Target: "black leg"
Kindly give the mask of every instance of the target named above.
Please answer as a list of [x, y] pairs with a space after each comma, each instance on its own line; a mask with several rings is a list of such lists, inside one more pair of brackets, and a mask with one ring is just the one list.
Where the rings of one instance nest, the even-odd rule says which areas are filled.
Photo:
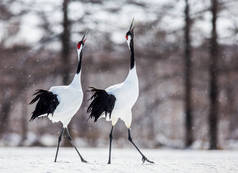
[[111, 146], [113, 137], [112, 134], [113, 130], [113, 126], [112, 125], [111, 131], [109, 135], [110, 142], [109, 147], [109, 157], [108, 164], [111, 164]]
[[69, 132], [67, 128], [65, 128], [66, 134], [66, 136], [69, 141], [73, 147], [74, 147], [78, 154], [82, 162], [83, 162], [87, 163], [86, 159], [85, 161], [84, 159], [79, 152], [72, 140], [72, 137], [71, 137]]
[[58, 138], [58, 143], [56, 153], [54, 162], [58, 161], [57, 160], [58, 153], [60, 144], [61, 142], [62, 136], [64, 132], [64, 130], [66, 129], [62, 128], [61, 132]]
[[146, 161], [150, 163], [155, 163], [152, 161], [148, 160], [145, 156], [136, 145], [133, 141], [131, 136], [130, 129], [128, 129], [128, 139], [133, 145], [141, 155], [142, 157], [142, 162], [144, 163]]

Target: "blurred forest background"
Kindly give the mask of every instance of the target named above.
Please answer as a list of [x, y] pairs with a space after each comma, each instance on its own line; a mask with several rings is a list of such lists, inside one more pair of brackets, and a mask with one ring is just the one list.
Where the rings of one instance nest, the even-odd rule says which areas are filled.
[[[140, 86], [140, 96], [133, 110], [132, 134], [140, 146], [151, 148], [167, 147], [174, 148], [214, 149], [231, 149], [238, 148], [238, 78], [238, 0], [122, 0], [118, 1], [110, 0], [43, 0], [39, 1], [29, 0], [0, 0], [0, 72], [1, 76], [0, 85], [0, 146], [54, 146], [61, 127], [59, 123], [53, 125], [47, 118], [29, 122], [34, 106], [28, 105], [35, 90], [39, 88], [48, 89], [52, 86], [66, 84], [71, 81], [76, 70], [77, 63], [76, 44], [84, 33], [89, 30], [84, 53], [82, 70], [82, 83], [85, 94], [83, 106], [71, 121], [70, 129], [78, 147], [104, 147], [108, 145], [108, 137], [111, 124], [101, 120], [96, 124], [88, 118], [86, 111], [87, 101], [89, 99], [88, 86], [93, 86], [101, 88], [123, 81], [128, 72], [129, 66], [129, 53], [125, 38], [126, 33], [133, 17], [135, 17], [135, 53]], [[114, 135], [116, 140], [114, 142], [117, 147], [128, 146], [126, 129], [123, 123], [119, 122]]]

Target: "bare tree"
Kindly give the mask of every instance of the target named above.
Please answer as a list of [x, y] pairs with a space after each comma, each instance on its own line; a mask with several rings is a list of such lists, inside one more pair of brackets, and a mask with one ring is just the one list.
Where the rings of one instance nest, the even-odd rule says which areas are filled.
[[[20, 23], [18, 22], [17, 22], [22, 16], [25, 12], [24, 10], [20, 10], [17, 14], [11, 10], [11, 6], [17, 1], [14, 0], [8, 0], [4, 1], [0, 1], [0, 23], [6, 24], [4, 26], [4, 32], [3, 36], [0, 41], [0, 45], [1, 59], [0, 64], [2, 65], [6, 64], [6, 60], [9, 59], [9, 53], [4, 46], [5, 42], [6, 42], [13, 37], [19, 32], [19, 27]], [[12, 105], [16, 100], [17, 94], [10, 86], [9, 82], [6, 78], [2, 78], [0, 85], [1, 91], [3, 93], [1, 96], [0, 103], [0, 136], [5, 132], [7, 131], [8, 126], [8, 122], [10, 118], [11, 109]], [[1, 67], [0, 71], [2, 76], [6, 77], [4, 76], [7, 74], [11, 75], [11, 71], [9, 68], [5, 68]], [[13, 49], [8, 49], [11, 50]]]
[[[28, 120], [26, 114], [27, 116], [27, 101], [26, 97], [22, 96], [23, 100], [22, 101], [22, 116], [20, 122], [21, 120], [21, 126], [22, 130], [21, 128], [22, 131], [21, 140], [19, 145], [22, 146], [23, 146], [26, 139], [27, 139], [28, 125]], [[27, 92], [22, 92], [25, 93]]]
[[191, 49], [191, 38], [190, 34], [191, 26], [190, 9], [189, 0], [185, 0], [185, 8], [184, 12], [185, 16], [184, 21], [185, 19], [184, 36], [184, 64], [185, 62], [184, 71], [184, 83], [185, 103], [184, 102], [185, 109], [185, 130], [186, 128], [185, 135], [185, 146], [188, 147], [192, 145], [193, 141], [193, 133], [192, 128], [193, 124], [192, 107], [192, 92], [191, 94], [192, 86], [192, 64], [191, 60], [192, 56]]
[[5, 102], [2, 103], [1, 110], [0, 123], [1, 121], [0, 126], [0, 137], [2, 137], [1, 135], [5, 132], [8, 125], [9, 116], [11, 108], [10, 98], [7, 97], [7, 100], [6, 100], [6, 96], [5, 99], [6, 101]]
[[61, 52], [62, 63], [63, 71], [62, 69], [63, 84], [68, 84], [69, 80], [70, 68], [69, 70], [70, 58], [70, 23], [68, 15], [68, 12], [69, 0], [63, 0], [63, 8], [62, 6], [63, 14], [63, 22], [62, 24], [63, 28], [63, 32], [61, 38], [62, 50], [61, 48], [62, 54]]
[[211, 0], [211, 5], [212, 23], [212, 27], [210, 45], [210, 63], [209, 68], [210, 84], [209, 92], [210, 106], [208, 122], [209, 124], [209, 138], [210, 144], [209, 149], [217, 149], [217, 145], [218, 127], [218, 108], [219, 110], [218, 97], [219, 92], [218, 85], [218, 66], [217, 64], [219, 55], [218, 51], [217, 32], [217, 26], [218, 0]]

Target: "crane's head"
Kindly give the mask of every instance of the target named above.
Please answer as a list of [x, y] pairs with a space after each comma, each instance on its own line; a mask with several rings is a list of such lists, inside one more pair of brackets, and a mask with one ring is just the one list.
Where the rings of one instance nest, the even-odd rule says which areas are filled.
[[87, 33], [85, 34], [84, 34], [81, 40], [81, 42], [80, 40], [77, 45], [77, 49], [80, 53], [83, 48], [86, 40], [86, 38], [85, 38]]
[[134, 21], [134, 17], [131, 23], [130, 27], [127, 33], [126, 34], [126, 39], [130, 50], [130, 44], [134, 37], [134, 26], [133, 25]]

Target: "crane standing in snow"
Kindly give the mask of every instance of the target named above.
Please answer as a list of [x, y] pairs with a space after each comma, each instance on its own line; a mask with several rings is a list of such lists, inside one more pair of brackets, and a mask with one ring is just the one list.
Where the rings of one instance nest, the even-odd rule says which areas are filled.
[[81, 65], [82, 61], [83, 51], [84, 44], [86, 40], [84, 35], [81, 41], [78, 42], [77, 46], [78, 62], [77, 71], [71, 84], [64, 86], [55, 86], [51, 87], [48, 91], [40, 89], [34, 95], [34, 97], [30, 104], [37, 102], [35, 109], [33, 112], [30, 120], [34, 120], [34, 119], [39, 117], [46, 116], [53, 122], [61, 122], [63, 126], [60, 134], [58, 139], [58, 143], [55, 158], [54, 162], [56, 162], [61, 141], [63, 135], [65, 134], [67, 138], [77, 152], [82, 162], [87, 162], [83, 158], [74, 144], [71, 137], [67, 127], [72, 118], [79, 109], [82, 103], [83, 97], [83, 93], [81, 83]]
[[94, 92], [91, 98], [91, 102], [88, 108], [87, 112], [90, 113], [90, 118], [94, 118], [95, 123], [98, 118], [105, 117], [107, 121], [111, 121], [112, 125], [111, 131], [109, 136], [110, 140], [109, 151], [109, 157], [108, 164], [112, 163], [111, 162], [111, 151], [112, 137], [113, 129], [119, 119], [123, 120], [125, 124], [128, 129], [128, 139], [138, 151], [141, 154], [143, 163], [146, 161], [150, 163], [154, 162], [146, 158], [144, 154], [140, 150], [133, 141], [131, 135], [132, 110], [132, 106], [133, 107], [138, 97], [139, 93], [138, 80], [134, 55], [134, 33], [133, 20], [129, 29], [129, 30], [126, 34], [126, 38], [130, 52], [130, 70], [124, 82], [114, 85], [109, 87], [104, 90], [93, 88], [91, 88], [91, 92]]

